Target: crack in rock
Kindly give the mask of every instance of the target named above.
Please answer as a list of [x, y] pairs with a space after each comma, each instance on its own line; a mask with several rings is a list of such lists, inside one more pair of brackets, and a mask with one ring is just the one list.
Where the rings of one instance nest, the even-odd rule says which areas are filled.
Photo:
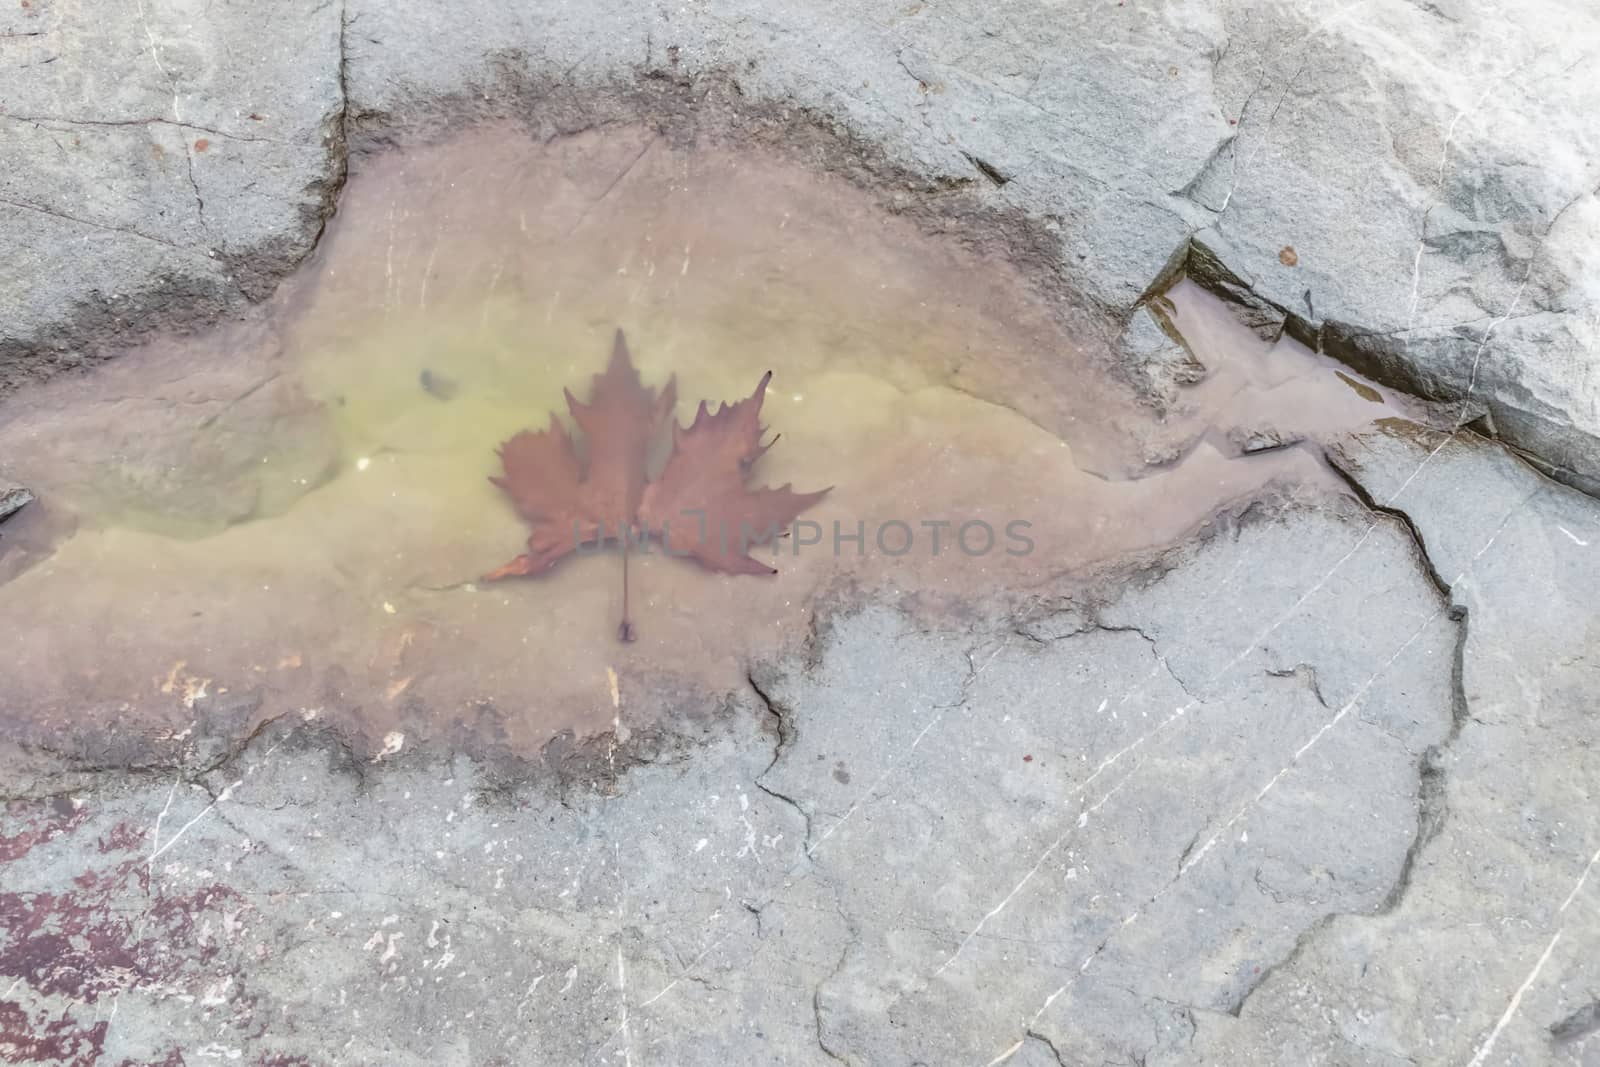
[[1312, 695], [1323, 708], [1330, 711], [1336, 710], [1328, 702], [1322, 690], [1319, 676], [1315, 666], [1305, 662], [1298, 662], [1293, 667], [1280, 669], [1269, 669], [1265, 672], [1267, 676], [1277, 678], [1296, 678], [1303, 681]]
[[1417, 861], [1424, 849], [1437, 837], [1449, 815], [1445, 758], [1470, 715], [1464, 687], [1465, 655], [1469, 632], [1466, 607], [1457, 605], [1450, 617], [1457, 622], [1457, 639], [1453, 655], [1451, 679], [1451, 717], [1449, 731], [1444, 739], [1424, 751], [1418, 765], [1419, 776], [1417, 830], [1404, 856], [1394, 884], [1373, 914], [1388, 914], [1398, 908], [1412, 884]]
[[289, 147], [311, 147], [311, 145], [274, 138], [251, 135], [186, 121], [180, 121], [159, 116], [113, 119], [99, 119], [52, 115], [27, 115], [11, 113], [0, 113], [0, 119], [30, 124], [37, 127], [63, 126], [108, 129], [145, 127], [155, 125], [171, 126], [183, 131], [196, 131], [232, 141], [274, 144]]
[[1062, 1067], [1068, 1067], [1068, 1061], [1050, 1038], [1042, 1033], [1029, 1028], [1024, 1035], [1024, 1041], [1033, 1041], [1043, 1045], [1050, 1056]]
[[851, 948], [855, 945], [858, 934], [851, 925], [851, 940], [847, 941], [841, 951], [839, 960], [831, 973], [819, 981], [813, 993], [812, 1002], [813, 1015], [816, 1029], [816, 1041], [820, 1050], [831, 1059], [837, 1062], [849, 1064], [850, 1060], [829, 1045], [826, 1038], [826, 1027], [824, 1019], [823, 992], [826, 985], [838, 977], [846, 965]]
[[[1419, 565], [1439, 594], [1448, 602], [1451, 595], [1451, 586], [1444, 579], [1432, 560], [1424, 536], [1415, 521], [1402, 507], [1379, 502], [1349, 468], [1345, 459], [1335, 447], [1325, 450], [1329, 466], [1365, 507], [1376, 515], [1385, 516], [1397, 521], [1405, 531], [1412, 546]], [[1464, 618], [1464, 608], [1452, 607], [1450, 617], [1457, 620]]]
[[746, 670], [746, 681], [775, 725], [777, 737], [771, 760], [763, 771], [751, 780], [757, 789], [792, 808], [802, 818], [805, 828], [806, 857], [809, 857], [813, 840], [813, 815], [797, 799], [774, 789], [762, 780], [779, 762], [792, 743], [796, 733], [792, 711], [774, 700], [756, 680], [753, 671]]
[[[1469, 635], [1467, 607], [1453, 603], [1446, 614], [1457, 626], [1451, 678], [1451, 723], [1446, 737], [1425, 750], [1418, 762], [1417, 829], [1403, 856], [1393, 885], [1368, 917], [1391, 914], [1400, 906], [1413, 884], [1417, 862], [1428, 845], [1437, 838], [1449, 816], [1445, 757], [1470, 715], [1464, 687], [1465, 652]], [[1401, 509], [1376, 505], [1368, 491], [1347, 471], [1332, 464], [1373, 513], [1387, 515], [1399, 522], [1409, 534], [1418, 562], [1445, 601], [1450, 603], [1450, 587], [1440, 578], [1415, 522]], [[1262, 969], [1250, 986], [1241, 992], [1227, 1013], [1238, 1018], [1249, 998], [1262, 987], [1274, 972], [1291, 966], [1310, 944], [1340, 916], [1352, 913], [1334, 912], [1324, 915], [1300, 934], [1290, 952], [1282, 959]], [[1303, 664], [1288, 672], [1268, 672], [1277, 676], [1299, 673]], [[1313, 691], [1321, 702], [1312, 671]]]

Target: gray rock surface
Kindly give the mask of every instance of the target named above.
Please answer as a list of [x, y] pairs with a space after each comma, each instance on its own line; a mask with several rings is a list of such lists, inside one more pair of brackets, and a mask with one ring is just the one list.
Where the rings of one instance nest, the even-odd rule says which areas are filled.
[[1243, 5], [1224, 17], [1232, 45], [1217, 66], [1215, 87], [1224, 110], [1239, 117], [1238, 136], [1199, 173], [1190, 195], [1216, 215], [1199, 239], [1223, 242], [1226, 260], [1262, 296], [1323, 330], [1325, 347], [1378, 377], [1431, 397], [1482, 400], [1499, 434], [1543, 457], [1566, 478], [1593, 491], [1600, 476], [1600, 382], [1593, 357], [1600, 304], [1595, 239], [1600, 220], [1600, 134], [1588, 118], [1594, 107], [1594, 10], [1578, 3], [1501, 14], [1467, 4], [1319, 9], [1293, 43], [1281, 36], [1280, 9]]
[[[175, 781], [102, 781], [70, 797], [14, 804], [6, 823], [8, 905], [74, 886], [0, 940], [0, 973], [21, 978], [7, 1040], [50, 1018], [113, 1061], [214, 1047], [223, 1056], [393, 1062], [984, 1062], [1034, 1040], [1070, 1062], [1119, 1058], [1181, 1063], [1210, 1016], [1230, 1019], [1336, 915], [1367, 924], [1395, 909], [1434, 823], [1426, 754], [1451, 737], [1452, 666], [1463, 631], [1420, 568], [1406, 526], [1334, 497], [1317, 506], [1259, 507], [1104, 599], [1093, 591], [1033, 604], [998, 627], [943, 628], [879, 607], [836, 615], [805, 658], [752, 666], [752, 691], [717, 713], [680, 719], [679, 734], [617, 749], [615, 773], [568, 785], [502, 786], [478, 764], [399, 757], [393, 768], [350, 763], [293, 714], [275, 722], [236, 753]], [[1497, 1011], [1503, 988], [1492, 973], [1456, 992]], [[89, 948], [61, 957], [60, 932]]]
[[0, 15], [0, 237], [9, 253], [0, 268], [0, 302], [5, 310], [0, 356], [7, 385], [78, 365], [107, 345], [165, 324], [205, 319], [263, 297], [310, 250], [344, 178], [339, 11], [331, 5], [266, 5], [219, 14], [203, 3], [141, 3], [105, 7], [32, 0]]
[[1196, 1054], [1217, 1062], [1306, 1062], [1334, 1051], [1345, 1062], [1590, 1063], [1600, 1051], [1595, 1005], [1600, 969], [1591, 948], [1600, 932], [1600, 906], [1594, 893], [1600, 829], [1593, 799], [1600, 772], [1595, 762], [1596, 622], [1592, 605], [1600, 574], [1594, 547], [1600, 527], [1592, 501], [1540, 477], [1501, 451], [1471, 436], [1452, 439], [1424, 431], [1376, 433], [1349, 443], [1338, 462], [1372, 499], [1403, 509], [1426, 543], [1436, 570], [1449, 583], [1452, 609], [1464, 617], [1453, 723], [1446, 743], [1425, 754], [1421, 830], [1402, 894], [1385, 913], [1369, 919], [1335, 918], [1304, 940], [1291, 962], [1272, 973], [1237, 1019], [1216, 1020], [1196, 1034]]
[[[749, 692], [688, 702], [666, 721], [516, 770], [398, 743], [367, 761], [298, 708], [247, 738], [210, 735], [183, 768], [89, 768], [73, 780], [31, 775], [34, 756], [0, 737], [0, 1059], [28, 1063], [1093, 1063], [1588, 1064], [1600, 1060], [1600, 814], [1595, 802], [1600, 508], [1481, 438], [1392, 423], [1337, 450], [1354, 498], [1309, 491], [1249, 506], [1164, 556], [956, 623], [859, 603], [822, 615], [814, 644], [794, 658], [751, 664]], [[1455, 403], [1567, 481], [1593, 490], [1600, 475], [1600, 387], [1593, 356], [1600, 291], [1594, 11], [1552, 0], [1512, 11], [1450, 3], [1380, 7], [1196, 0], [1172, 4], [693, 5], [285, 4], [220, 9], [188, 0], [106, 8], [33, 0], [0, 13], [1, 389], [87, 362], [146, 330], [245, 309], [312, 250], [356, 150], [431, 135], [481, 115], [519, 114], [536, 137], [643, 115], [678, 135], [762, 139], [881, 187], [889, 204], [1023, 260], [1156, 401], [1199, 372], [1137, 303], [1160, 277], [1201, 262], [1264, 331], [1285, 328], [1384, 378]], [[218, 408], [248, 421], [260, 379], [230, 367], [150, 396], [195, 402], [161, 439], [123, 442], [159, 456]], [[259, 506], [248, 455], [230, 455], [218, 485], [101, 486], [115, 500], [193, 492], [201, 523], [235, 522]], [[0, 567], [49, 557], [45, 528]], [[305, 426], [307, 486], [330, 459]], [[36, 504], [7, 524], [44, 523], [60, 520]]]

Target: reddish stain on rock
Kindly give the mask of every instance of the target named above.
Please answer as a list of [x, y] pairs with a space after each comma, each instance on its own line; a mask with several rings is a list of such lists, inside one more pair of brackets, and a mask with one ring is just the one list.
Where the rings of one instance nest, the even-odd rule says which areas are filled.
[[[34, 848], [76, 828], [88, 817], [87, 808], [74, 805], [69, 799], [63, 797], [46, 802], [13, 801], [6, 804], [4, 812], [5, 820], [0, 825], [0, 864], [19, 860]], [[7, 834], [3, 828], [14, 820], [21, 826], [15, 833]]]
[[0, 973], [20, 977], [39, 993], [64, 995], [85, 1003], [131, 988], [174, 981], [185, 966], [206, 965], [222, 950], [217, 939], [198, 940], [194, 935], [197, 919], [240, 897], [234, 890], [217, 883], [187, 893], [156, 897], [145, 909], [128, 908], [115, 898], [145, 874], [143, 862], [134, 858], [121, 866], [114, 877], [91, 877], [74, 893], [0, 893], [0, 914], [17, 917], [9, 920], [8, 940], [0, 950]]
[[99, 1061], [110, 1022], [103, 1020], [84, 1026], [69, 1016], [49, 1018], [47, 1012], [33, 1018], [15, 1001], [0, 1002], [0, 1061], [8, 1063], [29, 1063], [50, 1062], [69, 1067], [89, 1067]]
[[[258, 1025], [255, 998], [241, 987], [235, 965], [243, 960], [241, 916], [253, 907], [247, 898], [220, 882], [170, 888], [152, 879], [144, 831], [127, 821], [86, 828], [88, 808], [64, 798], [54, 801], [16, 801], [0, 809], [0, 870], [45, 842], [62, 836], [85, 864], [66, 885], [51, 885], [51, 891], [0, 891], [0, 974], [19, 981], [37, 996], [69, 999], [70, 1007], [33, 1010], [24, 1002], [0, 1001], [0, 1063], [27, 1062], [86, 1066], [100, 1063], [106, 1031], [104, 1000], [129, 990], [195, 991], [224, 973], [234, 976], [231, 1023], [242, 1029]], [[186, 1062], [180, 1048], [153, 1062], [124, 1060], [116, 1067], [181, 1067]], [[288, 1067], [294, 1060], [266, 1058], [260, 1063]]]
[[109, 833], [101, 836], [96, 843], [101, 854], [117, 851], [125, 852], [134, 850], [142, 846], [146, 832], [128, 821], [118, 823]]
[[208, 139], [204, 138], [199, 138], [194, 143], [194, 148], [197, 153], [204, 153], [209, 149], [210, 143]]

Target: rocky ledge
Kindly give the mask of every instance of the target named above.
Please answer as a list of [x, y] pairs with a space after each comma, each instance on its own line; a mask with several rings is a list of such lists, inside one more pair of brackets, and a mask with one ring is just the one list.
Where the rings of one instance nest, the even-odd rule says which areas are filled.
[[[1593, 356], [1600, 310], [1599, 18], [1586, 5], [1545, 0], [1510, 13], [1449, 0], [1384, 6], [1238, 2], [698, 4], [296, 3], [217, 8], [186, 0], [105, 7], [25, 0], [0, 15], [1, 372], [6, 390], [94, 363], [137, 337], [248, 311], [310, 254], [364, 155], [489, 118], [515, 118], [536, 139], [640, 119], [669, 135], [758, 141], [849, 176], [930, 227], [1007, 255], [1123, 361], [1110, 369], [1160, 390], [1204, 374], [1138, 306], [1178, 269], [1231, 299], [1260, 330], [1287, 332], [1373, 376], [1442, 402], [1444, 430], [1393, 419], [1328, 451], [1347, 491], [1265, 497], [1220, 515], [1184, 543], [1084, 581], [1062, 579], [1009, 610], [938, 627], [885, 603], [818, 606], [803, 650], [751, 662], [746, 687], [625, 739], [622, 726], [561, 774], [528, 773], [396, 741], [372, 756], [292, 708], [175, 766], [127, 766], [93, 751], [63, 780], [55, 757], [0, 733], [0, 1059], [33, 1063], [1079, 1063], [1590, 1063], [1600, 1050], [1596, 622], [1600, 580], [1600, 385]], [[1279, 430], [1235, 445], [1278, 453]]]

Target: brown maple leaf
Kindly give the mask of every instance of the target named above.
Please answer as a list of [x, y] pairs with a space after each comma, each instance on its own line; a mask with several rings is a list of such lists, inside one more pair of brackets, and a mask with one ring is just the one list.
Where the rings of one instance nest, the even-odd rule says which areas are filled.
[[590, 403], [581, 405], [568, 389], [564, 392], [571, 416], [584, 435], [588, 454], [581, 460], [571, 438], [552, 412], [548, 430], [519, 432], [499, 449], [505, 475], [489, 479], [509, 494], [521, 515], [533, 526], [528, 552], [486, 576], [486, 580], [539, 573], [581, 546], [622, 536], [623, 527], [633, 522], [646, 481], [646, 465], [650, 443], [676, 402], [675, 380], [671, 379], [660, 395], [643, 386], [629, 354], [622, 331], [618, 330], [607, 369], [593, 379]]
[[731, 405], [721, 404], [713, 415], [702, 400], [693, 423], [686, 429], [673, 424], [673, 451], [663, 472], [645, 489], [637, 519], [674, 554], [691, 556], [711, 569], [734, 574], [775, 574], [777, 570], [750, 557], [747, 550], [777, 538], [799, 514], [829, 492], [795, 493], [791, 487], [748, 489], [745, 484], [754, 464], [778, 439], [762, 444], [765, 429], [758, 420], [772, 372], [765, 373], [752, 396]]
[[752, 396], [711, 413], [703, 400], [693, 423], [686, 429], [673, 423], [673, 450], [657, 481], [647, 482], [649, 447], [676, 403], [675, 379], [659, 395], [642, 385], [622, 334], [618, 329], [608, 368], [594, 379], [589, 404], [581, 404], [567, 391], [569, 411], [584, 436], [584, 457], [553, 413], [548, 430], [519, 432], [499, 449], [505, 475], [490, 479], [507, 492], [532, 529], [528, 552], [485, 576], [487, 580], [542, 573], [581, 546], [616, 540], [623, 544], [623, 616], [618, 637], [633, 639], [628, 610], [627, 560], [630, 547], [657, 537], [669, 553], [693, 558], [710, 569], [732, 574], [774, 574], [776, 570], [751, 558], [748, 550], [780, 536], [794, 518], [828, 492], [794, 493], [790, 487], [749, 489], [745, 484], [757, 459], [777, 440], [761, 444], [760, 412], [771, 371], [764, 376]]

